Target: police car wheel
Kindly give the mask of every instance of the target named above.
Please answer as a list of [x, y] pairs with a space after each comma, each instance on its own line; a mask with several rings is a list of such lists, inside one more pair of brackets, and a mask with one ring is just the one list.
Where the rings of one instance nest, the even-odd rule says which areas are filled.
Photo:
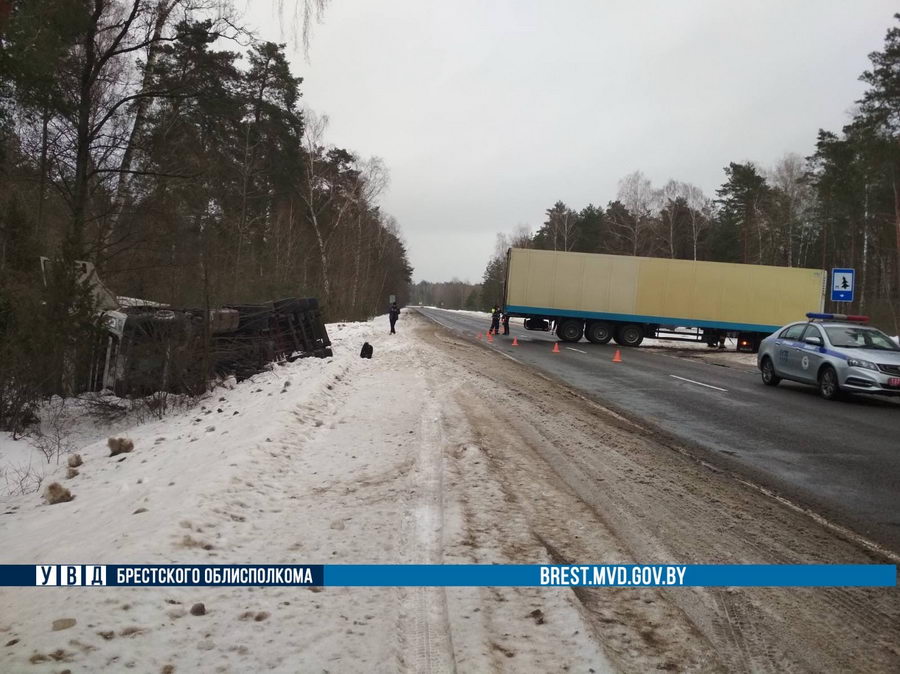
[[775, 372], [773, 363], [769, 357], [765, 357], [763, 360], [761, 370], [763, 383], [769, 386], [775, 386], [780, 383], [781, 379]]
[[822, 398], [829, 400], [834, 400], [840, 398], [841, 392], [836, 371], [830, 366], [825, 366], [819, 374], [819, 392]]

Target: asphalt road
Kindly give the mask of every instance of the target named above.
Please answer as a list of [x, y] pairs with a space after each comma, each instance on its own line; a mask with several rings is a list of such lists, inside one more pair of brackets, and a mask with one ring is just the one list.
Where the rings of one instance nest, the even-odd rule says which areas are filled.
[[[763, 386], [756, 368], [742, 366], [728, 367], [642, 348], [622, 349], [622, 363], [612, 363], [617, 344], [595, 345], [583, 340], [576, 344], [560, 343], [560, 353], [551, 352], [556, 335], [523, 330], [520, 320], [513, 320], [510, 337], [499, 336], [486, 346], [561, 380], [615, 410], [673, 437], [683, 446], [697, 451], [711, 462], [741, 474], [791, 500], [900, 553], [900, 400], [860, 396], [837, 402], [821, 400], [814, 388], [785, 382], [775, 388]], [[474, 342], [476, 333], [488, 330], [490, 320], [470, 314], [418, 307], [422, 314]], [[536, 376], [534, 386], [553, 386], [552, 382]], [[513, 336], [518, 337], [519, 347], [511, 346]], [[504, 358], [498, 358], [497, 367], [503, 367]]]

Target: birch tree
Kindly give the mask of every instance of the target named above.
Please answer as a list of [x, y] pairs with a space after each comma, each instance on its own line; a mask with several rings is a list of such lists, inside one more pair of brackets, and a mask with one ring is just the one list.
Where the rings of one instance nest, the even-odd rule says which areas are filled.
[[693, 259], [698, 260], [698, 246], [700, 238], [709, 227], [713, 216], [713, 204], [711, 199], [705, 195], [701, 188], [690, 183], [682, 183], [684, 190], [684, 197], [687, 202], [691, 228], [691, 238]]
[[617, 218], [613, 223], [621, 236], [627, 241], [628, 252], [632, 255], [638, 255], [644, 243], [645, 234], [651, 223], [651, 217], [655, 211], [658, 199], [651, 182], [641, 171], [635, 171], [620, 180], [618, 186], [617, 199], [627, 210], [631, 217], [627, 218]]
[[777, 225], [782, 231], [784, 261], [789, 268], [796, 265], [795, 250], [799, 233], [803, 230], [805, 220], [808, 216], [813, 198], [811, 189], [806, 178], [806, 168], [804, 160], [798, 154], [787, 154], [777, 162], [769, 175], [769, 181], [774, 191], [773, 198], [778, 217]]

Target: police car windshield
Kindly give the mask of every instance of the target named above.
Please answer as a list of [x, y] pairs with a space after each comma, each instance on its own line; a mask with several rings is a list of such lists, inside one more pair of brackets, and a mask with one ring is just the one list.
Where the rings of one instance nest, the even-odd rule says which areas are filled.
[[849, 348], [861, 348], [891, 351], [900, 351], [900, 346], [885, 334], [874, 328], [855, 326], [827, 326], [825, 330], [832, 345], [836, 347]]

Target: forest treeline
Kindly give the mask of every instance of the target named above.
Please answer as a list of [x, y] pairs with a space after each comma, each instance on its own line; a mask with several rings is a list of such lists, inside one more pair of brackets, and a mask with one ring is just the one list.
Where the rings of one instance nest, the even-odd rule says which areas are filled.
[[839, 133], [820, 129], [812, 156], [787, 155], [766, 169], [752, 162], [732, 162], [724, 169], [725, 179], [713, 195], [694, 185], [673, 179], [657, 187], [639, 170], [624, 177], [619, 183], [616, 197], [604, 206], [595, 205], [573, 208], [559, 200], [546, 211], [546, 220], [535, 233], [523, 226], [511, 233], [498, 235], [498, 244], [479, 285], [421, 283], [414, 287], [413, 296], [428, 304], [442, 304], [450, 308], [486, 308], [502, 299], [505, 255], [509, 245], [543, 249], [820, 268], [852, 267], [857, 270], [856, 300], [851, 304], [828, 304], [834, 310], [871, 315], [874, 321], [896, 334], [900, 329], [900, 49], [900, 26], [889, 28], [883, 50], [870, 54], [871, 67], [860, 78], [868, 87], [857, 104], [850, 123]]
[[[292, 72], [283, 45], [259, 40], [242, 26], [230, 2], [219, 0], [5, 0], [0, 3], [0, 343], [0, 399], [7, 391], [15, 364], [45, 354], [48, 370], [34, 375], [38, 388], [60, 378], [64, 352], [91, 321], [90, 294], [78, 285], [73, 260], [94, 262], [100, 279], [116, 294], [182, 306], [215, 306], [225, 303], [249, 303], [285, 297], [318, 297], [328, 320], [362, 319], [384, 311], [390, 294], [406, 300], [412, 271], [397, 223], [379, 208], [378, 199], [389, 178], [383, 163], [326, 142], [326, 120], [301, 109], [302, 79]], [[61, 261], [44, 291], [39, 266], [41, 255]]]

